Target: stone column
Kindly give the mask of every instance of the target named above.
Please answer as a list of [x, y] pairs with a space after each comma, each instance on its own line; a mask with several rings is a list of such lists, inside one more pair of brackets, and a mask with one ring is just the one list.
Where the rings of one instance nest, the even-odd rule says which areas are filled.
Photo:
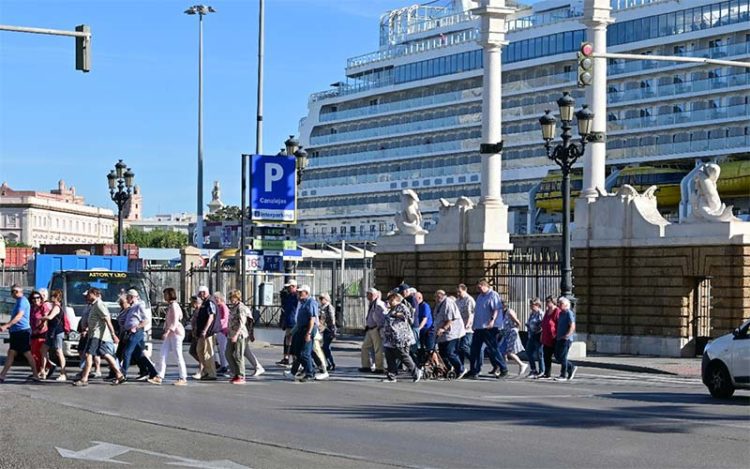
[[[609, 0], [584, 0], [584, 22], [587, 26], [587, 40], [593, 43], [595, 55], [607, 53], [607, 26], [615, 20], [610, 15], [611, 8]], [[590, 201], [596, 199], [599, 193], [597, 189], [605, 192], [606, 141], [593, 142], [588, 146], [587, 155], [583, 158], [584, 164], [582, 197]], [[605, 133], [607, 122], [607, 58], [595, 58], [592, 84], [586, 91], [586, 100], [591, 106], [594, 116], [592, 131]]]
[[[471, 11], [481, 18], [481, 33], [479, 42], [483, 48], [483, 70], [482, 144], [497, 144], [502, 140], [501, 129], [502, 96], [501, 85], [501, 47], [507, 43], [505, 39], [506, 29], [506, 18], [515, 11], [505, 6], [505, 0], [481, 0], [479, 7]], [[511, 250], [507, 225], [507, 207], [503, 202], [501, 196], [501, 169], [502, 157], [500, 152], [482, 153], [481, 198], [477, 207], [469, 212], [469, 226], [467, 250]]]
[[180, 250], [181, 258], [180, 281], [180, 287], [181, 299], [183, 303], [187, 303], [191, 296], [196, 293], [191, 290], [192, 282], [188, 275], [192, 267], [202, 267], [202, 263], [201, 250], [192, 246], [186, 246]]

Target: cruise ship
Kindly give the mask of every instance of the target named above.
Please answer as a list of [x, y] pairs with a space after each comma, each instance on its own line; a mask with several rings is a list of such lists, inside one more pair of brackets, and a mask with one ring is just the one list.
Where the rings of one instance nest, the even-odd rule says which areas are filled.
[[[436, 224], [440, 197], [450, 200], [465, 194], [476, 201], [480, 194], [480, 156], [482, 81], [482, 51], [478, 43], [479, 19], [469, 11], [477, 4], [471, 0], [441, 1], [403, 7], [383, 14], [379, 26], [379, 50], [346, 60], [345, 77], [309, 97], [308, 115], [300, 121], [300, 138], [311, 158], [300, 189], [298, 225], [302, 242], [371, 241], [393, 229], [393, 217], [400, 207], [400, 192], [408, 188], [418, 193], [427, 230]], [[720, 163], [726, 183], [718, 189], [727, 203], [735, 204], [735, 213], [747, 217], [750, 212], [750, 68], [691, 63], [608, 60], [607, 188], [615, 189], [625, 183], [641, 188], [657, 183], [660, 209], [668, 219], [677, 219], [680, 182], [700, 160]], [[554, 231], [561, 217], [560, 170], [546, 157], [538, 119], [546, 109], [556, 110], [562, 91], [571, 91], [580, 107], [586, 97], [576, 86], [577, 65], [576, 54], [586, 37], [582, 0], [547, 0], [529, 6], [507, 1], [517, 12], [509, 19], [507, 41], [502, 53], [503, 200], [509, 207], [509, 232], [518, 234]], [[738, 61], [750, 60], [750, 0], [611, 0], [613, 23], [608, 28], [608, 52], [699, 57]], [[581, 175], [572, 175], [573, 197], [581, 184]]]

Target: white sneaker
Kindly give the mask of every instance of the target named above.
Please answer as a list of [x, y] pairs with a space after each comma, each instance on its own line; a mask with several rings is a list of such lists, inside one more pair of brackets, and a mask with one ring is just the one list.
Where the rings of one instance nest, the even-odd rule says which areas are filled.
[[528, 369], [528, 365], [524, 364], [523, 364], [520, 369], [519, 372], [519, 377], [524, 376]]
[[329, 373], [327, 372], [322, 372], [324, 373], [319, 373], [315, 375], [315, 380], [325, 380], [329, 378]]
[[100, 372], [94, 372], [93, 377], [96, 378], [100, 378], [102, 377], [102, 373]]
[[200, 378], [201, 380], [202, 374], [199, 372], [192, 375], [193, 379], [199, 380]]
[[67, 380], [66, 374], [60, 374], [56, 379], [55, 381], [62, 382], [68, 381]]
[[456, 379], [459, 380], [463, 379], [468, 373], [469, 372], [468, 368], [465, 368], [464, 371], [459, 374]]
[[261, 375], [265, 373], [266, 370], [261, 366], [258, 366], [255, 370], [252, 376], [255, 377], [261, 376]]
[[568, 378], [564, 377], [558, 377], [554, 379], [557, 382], [564, 382], [568, 381]]
[[414, 383], [418, 382], [422, 379], [423, 373], [423, 371], [419, 368], [417, 368], [413, 380]]

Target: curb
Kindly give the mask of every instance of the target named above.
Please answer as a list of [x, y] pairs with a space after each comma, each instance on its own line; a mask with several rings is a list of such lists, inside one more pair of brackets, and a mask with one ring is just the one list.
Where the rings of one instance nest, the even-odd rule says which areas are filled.
[[687, 376], [677, 373], [671, 372], [656, 368], [644, 366], [622, 364], [602, 362], [590, 361], [585, 359], [581, 360], [582, 359], [575, 360], [571, 360], [581, 366], [602, 369], [607, 369], [637, 373], [656, 374], [674, 376]]

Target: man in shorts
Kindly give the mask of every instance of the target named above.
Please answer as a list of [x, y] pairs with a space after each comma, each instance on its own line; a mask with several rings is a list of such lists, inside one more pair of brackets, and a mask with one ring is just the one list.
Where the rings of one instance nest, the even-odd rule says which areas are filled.
[[23, 296], [23, 289], [18, 285], [14, 284], [11, 288], [12, 297], [17, 300], [12, 312], [12, 319], [4, 325], [0, 326], [0, 332], [10, 331], [10, 345], [5, 364], [0, 374], [0, 383], [5, 381], [7, 373], [13, 365], [16, 355], [23, 355], [29, 363], [32, 369], [32, 378], [35, 382], [40, 380], [37, 367], [31, 352], [30, 302]]
[[115, 385], [124, 382], [125, 378], [114, 358], [115, 344], [119, 342], [106, 305], [101, 300], [101, 291], [96, 288], [90, 288], [86, 293], [86, 300], [91, 305], [88, 318], [88, 337], [84, 355], [85, 365], [80, 378], [72, 384], [78, 387], [87, 386], [89, 374], [92, 366], [93, 357], [100, 357], [105, 359], [109, 366], [115, 373], [115, 377], [111, 384]]

